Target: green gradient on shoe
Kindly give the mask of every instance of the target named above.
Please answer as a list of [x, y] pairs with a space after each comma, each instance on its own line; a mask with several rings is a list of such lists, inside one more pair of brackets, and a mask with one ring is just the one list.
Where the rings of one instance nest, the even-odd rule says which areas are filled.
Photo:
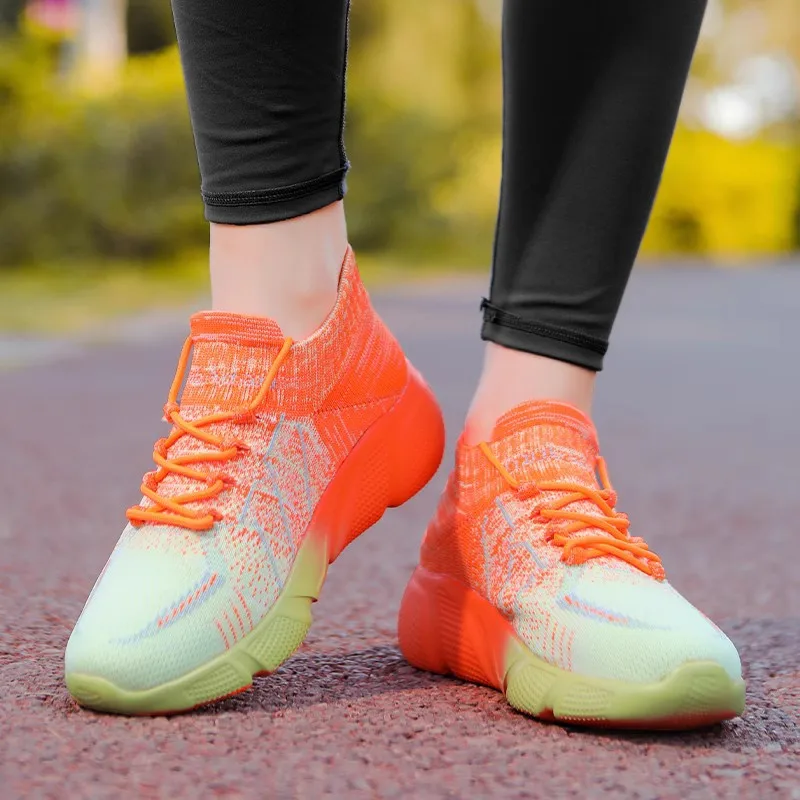
[[309, 536], [300, 549], [289, 579], [273, 608], [251, 632], [232, 647], [206, 664], [175, 680], [149, 690], [133, 691], [120, 688], [104, 678], [80, 673], [67, 673], [66, 682], [70, 693], [81, 705], [100, 711], [130, 714], [159, 714], [189, 710], [210, 701], [235, 694], [251, 686], [253, 675], [273, 672], [292, 655], [304, 640], [312, 621], [311, 604], [317, 599], [327, 571], [328, 559], [323, 539]]

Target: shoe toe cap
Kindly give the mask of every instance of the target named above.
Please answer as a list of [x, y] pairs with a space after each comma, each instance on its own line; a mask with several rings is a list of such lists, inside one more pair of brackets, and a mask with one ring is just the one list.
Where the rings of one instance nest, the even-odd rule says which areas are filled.
[[[688, 662], [712, 662], [721, 666], [732, 680], [741, 680], [741, 662], [736, 648], [725, 634], [666, 581], [656, 581], [639, 573], [627, 581], [617, 583], [612, 580], [603, 591], [602, 584], [586, 580], [579, 588], [581, 595], [588, 598], [589, 606], [604, 601], [611, 620], [607, 624], [609, 648], [599, 648], [595, 655], [608, 673], [621, 670], [628, 679], [644, 682], [658, 681]], [[591, 657], [589, 652], [583, 652], [584, 659]]]
[[[547, 635], [544, 627], [535, 648], [547, 660], [555, 660], [572, 671], [599, 678], [644, 683], [658, 682], [688, 662], [712, 662], [723, 668], [732, 681], [742, 680], [741, 662], [735, 646], [723, 632], [665, 581], [656, 581], [640, 572], [621, 568], [608, 569], [599, 563], [577, 571], [566, 581], [553, 613], [553, 627], [564, 631], [564, 636]], [[561, 651], [552, 654], [548, 649], [548, 636], [551, 641], [569, 642]], [[531, 636], [535, 636], [536, 626], [530, 620]]]
[[65, 668], [68, 676], [83, 675], [101, 678], [124, 690], [141, 691], [170, 681], [190, 671], [225, 649], [225, 642], [216, 625], [217, 603], [224, 578], [209, 568], [203, 556], [130, 549], [115, 553], [92, 592], [70, 638], [65, 655]]

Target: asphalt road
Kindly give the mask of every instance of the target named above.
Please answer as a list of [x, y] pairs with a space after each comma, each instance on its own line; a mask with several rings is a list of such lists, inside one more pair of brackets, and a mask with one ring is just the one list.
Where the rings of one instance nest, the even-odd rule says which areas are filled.
[[[442, 484], [444, 469], [423, 493], [360, 539], [332, 568], [307, 644], [276, 675], [258, 679], [253, 690], [208, 710], [169, 719], [123, 719], [81, 711], [70, 699], [62, 683], [62, 654], [72, 623], [124, 524], [124, 508], [136, 501], [141, 474], [148, 468], [152, 441], [162, 433], [159, 417], [182, 340], [184, 325], [128, 326], [103, 346], [16, 343], [18, 367], [0, 375], [0, 797], [251, 797], [266, 798], [473, 797], [800, 798], [800, 413], [800, 268], [800, 264], [756, 272], [724, 272], [701, 268], [643, 271], [634, 275], [600, 384], [595, 417], [621, 506], [663, 558], [671, 581], [725, 629], [740, 648], [748, 681], [748, 707], [744, 718], [706, 731], [681, 735], [614, 734], [572, 730], [533, 721], [514, 712], [491, 690], [421, 673], [405, 664], [396, 647], [395, 613], [425, 525]], [[444, 280], [378, 295], [377, 304], [446, 408], [450, 454], [479, 368], [478, 303], [484, 282]]]

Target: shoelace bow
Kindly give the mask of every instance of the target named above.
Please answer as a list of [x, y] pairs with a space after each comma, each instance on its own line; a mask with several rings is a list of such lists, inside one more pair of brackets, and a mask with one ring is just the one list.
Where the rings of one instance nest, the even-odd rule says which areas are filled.
[[[214, 413], [190, 422], [181, 417], [177, 397], [187, 368], [192, 342], [190, 336], [184, 344], [164, 412], [164, 418], [175, 426], [169, 437], [157, 441], [154, 448], [153, 459], [159, 469], [145, 474], [141, 488], [142, 494], [153, 502], [154, 506], [147, 508], [137, 505], [128, 509], [126, 516], [135, 525], [151, 522], [168, 524], [198, 531], [210, 529], [223, 515], [217, 510], [198, 511], [187, 508], [188, 504], [216, 497], [227, 487], [236, 484], [231, 476], [219, 471], [209, 472], [193, 468], [190, 464], [227, 461], [250, 449], [246, 443], [238, 439], [227, 439], [201, 429], [213, 424], [231, 421], [239, 425], [252, 422], [281, 365], [292, 347], [293, 339], [286, 338], [280, 351], [273, 362], [258, 392], [246, 408], [240, 411]], [[158, 485], [170, 474], [176, 474], [205, 483], [208, 488], [170, 498], [157, 494]], [[187, 454], [169, 458], [168, 450], [186, 434], [218, 449]]]
[[[517, 491], [520, 500], [529, 499], [545, 492], [557, 492], [565, 495], [539, 508], [535, 513], [546, 519], [568, 520], [568, 524], [557, 529], [549, 530], [546, 535], [551, 543], [563, 549], [562, 561], [572, 564], [580, 564], [590, 559], [608, 555], [617, 557], [658, 580], [664, 580], [665, 574], [661, 561], [641, 537], [631, 537], [628, 532], [630, 522], [626, 514], [615, 511], [617, 496], [611, 484], [604, 459], [598, 456], [597, 467], [603, 489], [594, 489], [570, 482], [550, 481], [521, 483], [514, 478], [491, 451], [486, 442], [480, 444], [481, 450], [510, 486]], [[592, 514], [567, 510], [567, 506], [575, 502], [588, 500], [594, 502], [601, 514]], [[573, 536], [586, 528], [599, 528], [612, 537], [595, 534]]]

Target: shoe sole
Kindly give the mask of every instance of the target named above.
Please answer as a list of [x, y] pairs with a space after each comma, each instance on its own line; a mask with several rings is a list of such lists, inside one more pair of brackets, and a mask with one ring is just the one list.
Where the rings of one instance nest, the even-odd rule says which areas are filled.
[[399, 643], [404, 656], [414, 667], [441, 674], [446, 674], [501, 690], [513, 708], [539, 719], [586, 726], [655, 730], [683, 730], [706, 726], [741, 715], [745, 704], [745, 682], [732, 679], [722, 666], [712, 661], [688, 661], [657, 683], [637, 683], [588, 677], [563, 670], [535, 656], [517, 635], [509, 621], [483, 597], [454, 578], [418, 567], [413, 575], [402, 600], [399, 619]]
[[[312, 622], [311, 604], [318, 599], [329, 566], [349, 543], [377, 522], [388, 508], [400, 506], [420, 491], [434, 475], [441, 462], [444, 445], [444, 426], [439, 406], [421, 376], [409, 364], [409, 382], [395, 405], [367, 430], [340, 467], [320, 499], [288, 579], [274, 606], [252, 631], [225, 652], [176, 680], [143, 691], [126, 690], [99, 676], [74, 673], [66, 674], [67, 688], [80, 705], [96, 710], [133, 715], [157, 715], [181, 713], [239, 693], [251, 687], [254, 676], [275, 672], [303, 643]], [[409, 447], [413, 447], [414, 459], [408, 459]]]

